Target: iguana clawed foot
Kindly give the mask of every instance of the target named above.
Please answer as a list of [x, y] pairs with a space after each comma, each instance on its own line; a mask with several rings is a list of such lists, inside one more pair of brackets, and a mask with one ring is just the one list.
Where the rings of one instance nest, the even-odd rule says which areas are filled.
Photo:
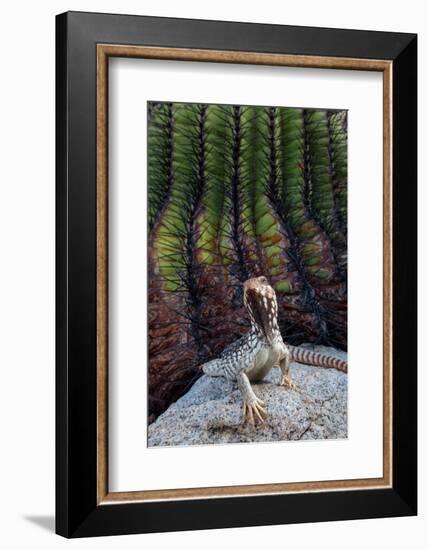
[[256, 423], [263, 424], [265, 420], [264, 416], [267, 416], [267, 411], [263, 408], [264, 402], [257, 397], [253, 397], [255, 398], [244, 400], [243, 403], [243, 424], [245, 425], [247, 418], [253, 430], [255, 427]]
[[281, 379], [281, 381], [279, 385], [284, 386], [289, 389], [292, 390], [296, 390], [297, 388], [296, 384], [292, 381], [290, 376], [288, 375], [283, 375]]

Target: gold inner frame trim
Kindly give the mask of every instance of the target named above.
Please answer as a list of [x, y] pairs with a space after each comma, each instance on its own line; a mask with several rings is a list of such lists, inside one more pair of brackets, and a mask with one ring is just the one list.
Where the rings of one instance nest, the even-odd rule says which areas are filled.
[[[393, 65], [391, 61], [348, 58], [195, 49], [98, 44], [97, 49], [97, 503], [102, 506], [111, 503], [231, 497], [288, 493], [387, 488], [392, 486], [392, 428], [393, 414], [392, 391], [392, 130], [392, 75]], [[108, 61], [109, 57], [120, 57], [264, 65], [352, 70], [377, 71], [383, 73], [383, 476], [379, 478], [319, 481], [196, 488], [118, 492], [109, 492], [108, 485]]]

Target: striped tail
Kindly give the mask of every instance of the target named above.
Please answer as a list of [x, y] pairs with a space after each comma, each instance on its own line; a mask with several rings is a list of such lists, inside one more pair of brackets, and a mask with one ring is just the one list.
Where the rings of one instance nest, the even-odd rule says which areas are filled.
[[291, 359], [296, 362], [328, 368], [334, 368], [347, 374], [348, 370], [347, 361], [333, 356], [326, 355], [322, 353], [299, 347], [291, 346], [289, 344], [288, 348], [291, 354]]

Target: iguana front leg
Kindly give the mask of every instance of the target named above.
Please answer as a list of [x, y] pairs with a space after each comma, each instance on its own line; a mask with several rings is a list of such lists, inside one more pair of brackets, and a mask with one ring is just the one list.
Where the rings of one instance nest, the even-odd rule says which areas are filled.
[[243, 399], [243, 424], [245, 424], [248, 415], [248, 419], [253, 429], [254, 429], [256, 419], [261, 423], [264, 423], [263, 415], [267, 414], [266, 410], [263, 408], [264, 402], [255, 395], [248, 378], [244, 371], [241, 371], [237, 376], [237, 383]]
[[282, 375], [281, 380], [279, 385], [284, 386], [292, 390], [296, 389], [296, 386], [292, 380], [289, 374], [289, 366], [291, 357], [290, 353], [287, 348], [286, 351], [282, 359], [280, 360], [279, 365]]

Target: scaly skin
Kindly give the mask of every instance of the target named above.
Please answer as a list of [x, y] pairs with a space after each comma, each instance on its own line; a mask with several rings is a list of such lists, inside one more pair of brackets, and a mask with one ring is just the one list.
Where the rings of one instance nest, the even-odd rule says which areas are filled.
[[212, 376], [222, 376], [237, 383], [243, 399], [243, 424], [248, 420], [253, 429], [256, 422], [263, 423], [267, 413], [262, 400], [256, 396], [250, 382], [262, 380], [273, 367], [280, 367], [282, 374], [280, 384], [289, 389], [297, 389], [289, 374], [289, 365], [292, 359], [302, 362], [327, 367], [332, 367], [346, 372], [347, 366], [346, 362], [301, 348], [294, 347], [288, 348], [283, 341], [277, 321], [277, 304], [275, 292], [265, 277], [263, 276], [247, 280], [244, 284], [244, 302], [250, 317], [251, 327], [249, 332], [226, 348], [219, 357], [201, 366], [205, 374]]

